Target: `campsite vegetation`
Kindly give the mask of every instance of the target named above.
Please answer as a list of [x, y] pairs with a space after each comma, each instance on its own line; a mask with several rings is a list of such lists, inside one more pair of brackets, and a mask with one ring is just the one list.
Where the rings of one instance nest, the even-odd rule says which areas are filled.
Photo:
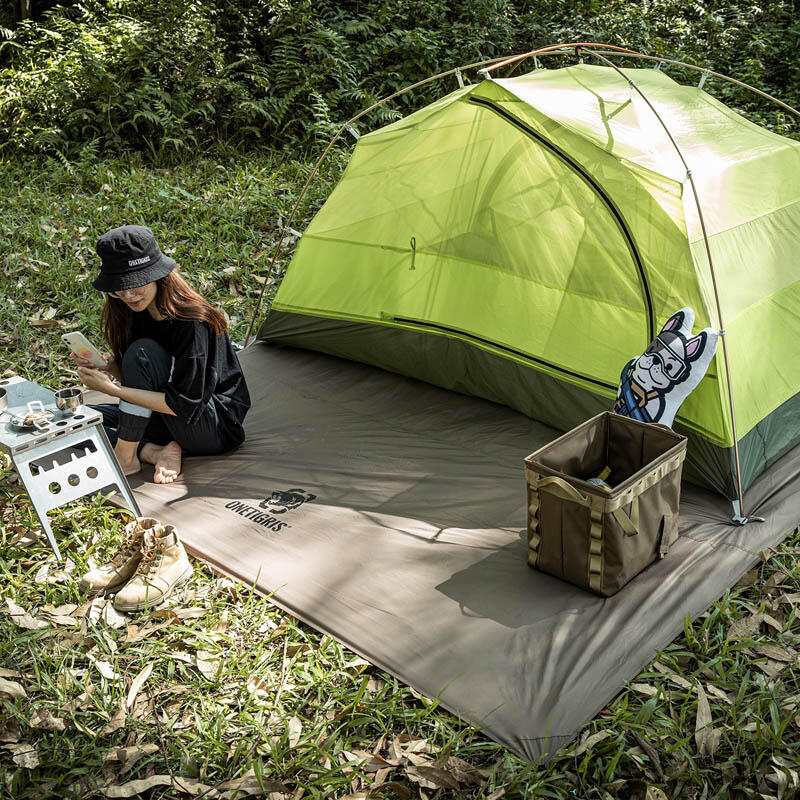
[[[100, 561], [115, 545], [125, 516], [102, 502], [73, 504], [58, 512], [53, 524], [66, 560], [57, 564], [37, 530], [36, 519], [6, 462], [0, 476], [0, 794], [12, 798], [164, 797], [383, 798], [642, 798], [788, 798], [800, 792], [800, 567], [800, 532], [793, 535], [700, 618], [686, 621], [684, 632], [586, 726], [579, 739], [546, 764], [526, 763], [419, 694], [241, 586], [216, 575], [198, 561], [192, 582], [164, 608], [126, 618], [79, 591], [77, 580], [91, 558]], [[652, 0], [646, 3], [555, 0], [533, 4], [518, 0], [317, 2], [102, 0], [64, 3], [0, 3], [0, 374], [12, 372], [47, 385], [71, 385], [76, 378], [57, 336], [69, 326], [99, 342], [98, 299], [86, 280], [95, 271], [97, 234], [123, 221], [143, 221], [166, 233], [162, 242], [192, 282], [229, 315], [233, 338], [241, 340], [265, 278], [265, 264], [320, 148], [344, 119], [378, 97], [438, 70], [555, 41], [597, 40], [701, 63], [759, 86], [796, 107], [800, 104], [799, 15], [796, 1], [765, 4]], [[794, 137], [800, 129], [786, 114], [734, 88], [709, 82], [706, 87], [757, 122]], [[345, 143], [316, 179], [293, 226], [302, 230], [347, 164]], [[363, 127], [381, 124], [427, 102], [442, 89], [436, 85], [374, 113]], [[287, 236], [266, 294], [273, 294], [294, 245]], [[31, 7], [33, 19], [15, 24], [12, 7]]]

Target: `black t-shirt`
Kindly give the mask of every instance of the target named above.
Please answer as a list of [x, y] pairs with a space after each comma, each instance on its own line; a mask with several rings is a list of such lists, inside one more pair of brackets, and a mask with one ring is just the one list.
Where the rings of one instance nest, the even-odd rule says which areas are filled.
[[227, 333], [216, 336], [208, 323], [200, 320], [172, 319], [156, 320], [146, 311], [134, 312], [130, 342], [144, 337], [156, 341], [175, 359], [172, 376], [164, 389], [166, 403], [175, 414], [191, 424], [200, 418], [209, 403], [214, 403], [217, 414], [232, 448], [244, 441], [243, 420], [251, 404], [249, 393], [237, 358]]

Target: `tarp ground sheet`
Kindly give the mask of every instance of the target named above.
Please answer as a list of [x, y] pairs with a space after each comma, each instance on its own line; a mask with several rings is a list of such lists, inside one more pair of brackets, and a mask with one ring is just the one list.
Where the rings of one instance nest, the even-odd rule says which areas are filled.
[[747, 511], [760, 513], [767, 521], [740, 528], [729, 525], [730, 503], [684, 483], [679, 539], [667, 558], [653, 565], [612, 598], [602, 599], [530, 569], [526, 563], [526, 497], [523, 458], [558, 433], [508, 408], [359, 364], [308, 351], [255, 344], [239, 354], [253, 400], [244, 446], [220, 458], [187, 458], [182, 480], [168, 486], [132, 481], [143, 513], [175, 524], [190, 551], [271, 597], [276, 603], [442, 704], [521, 756], [532, 759], [562, 747], [681, 629], [686, 615], [698, 616], [758, 560], [758, 551], [777, 544], [800, 520], [800, 447], [762, 474], [746, 495]]

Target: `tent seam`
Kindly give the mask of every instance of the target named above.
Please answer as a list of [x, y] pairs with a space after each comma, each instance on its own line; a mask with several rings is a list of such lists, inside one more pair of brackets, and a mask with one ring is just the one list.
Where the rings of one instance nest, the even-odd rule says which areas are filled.
[[[446, 253], [442, 253], [417, 247], [415, 251], [418, 256], [422, 254], [434, 257], [441, 257], [458, 261], [499, 272], [516, 278], [520, 278], [530, 283], [577, 297], [589, 299], [622, 310], [647, 315], [641, 308], [623, 304], [598, 296], [565, 288], [559, 285], [537, 280], [533, 277], [496, 264], [489, 264], [462, 256]], [[392, 251], [405, 254], [409, 252], [408, 248], [398, 246], [356, 241], [330, 236], [315, 234], [305, 234], [304, 238], [322, 242], [333, 242], [355, 246]]]
[[[707, 236], [710, 240], [717, 236], [748, 225], [762, 219], [766, 218], [795, 206], [800, 206], [800, 199], [797, 198], [785, 204], [749, 218], [715, 231]], [[692, 245], [703, 242], [702, 236], [698, 238], [689, 240], [689, 244]]]

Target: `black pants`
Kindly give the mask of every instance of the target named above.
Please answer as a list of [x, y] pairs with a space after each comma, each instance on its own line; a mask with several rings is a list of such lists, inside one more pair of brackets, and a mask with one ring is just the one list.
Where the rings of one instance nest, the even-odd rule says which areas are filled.
[[[178, 442], [186, 455], [215, 455], [230, 449], [212, 397], [202, 415], [195, 423], [190, 424], [176, 416], [161, 413], [124, 401], [119, 404], [103, 404], [90, 406], [102, 413], [104, 428], [112, 444], [116, 444], [117, 440], [140, 442], [138, 450], [146, 443], [164, 445], [172, 441]], [[160, 344], [150, 339], [139, 339], [130, 344], [123, 357], [121, 368], [123, 386], [162, 393], [171, 376], [173, 367], [173, 358]]]

